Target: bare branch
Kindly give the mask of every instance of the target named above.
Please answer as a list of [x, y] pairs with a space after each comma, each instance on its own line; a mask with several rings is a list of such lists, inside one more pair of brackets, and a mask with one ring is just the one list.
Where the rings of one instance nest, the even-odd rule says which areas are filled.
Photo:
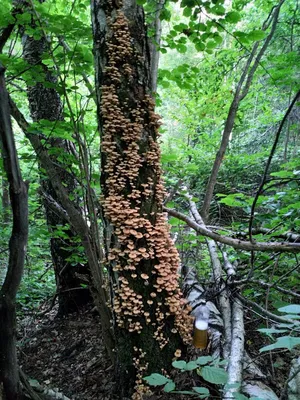
[[259, 310], [260, 315], [266, 319], [268, 319], [281, 323], [297, 325], [300, 324], [300, 322], [279, 316], [272, 313], [264, 308], [258, 304], [250, 300], [245, 298], [241, 295], [236, 293], [236, 297], [244, 304], [249, 307], [250, 310], [255, 309]]
[[250, 251], [275, 252], [291, 252], [293, 253], [300, 252], [300, 243], [291, 243], [283, 242], [279, 243], [275, 242], [253, 242], [236, 239], [226, 236], [221, 235], [206, 228], [198, 224], [188, 216], [175, 210], [164, 207], [163, 206], [163, 210], [168, 213], [168, 214], [181, 220], [201, 235], [208, 237], [216, 241], [230, 246], [234, 248], [239, 249]]

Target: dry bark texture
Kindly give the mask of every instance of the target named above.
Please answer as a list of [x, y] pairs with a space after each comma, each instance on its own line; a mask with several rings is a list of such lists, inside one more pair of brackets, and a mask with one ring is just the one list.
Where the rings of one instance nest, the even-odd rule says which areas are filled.
[[127, 1], [122, 5], [109, 2], [92, 1], [92, 12], [95, 46], [97, 95], [99, 122], [102, 140], [101, 155], [102, 167], [103, 219], [106, 231], [106, 246], [107, 266], [110, 275], [113, 295], [112, 301], [118, 356], [120, 368], [122, 389], [128, 387], [134, 378], [136, 393], [134, 398], [139, 399], [145, 389], [141, 378], [151, 372], [158, 372], [171, 366], [171, 359], [180, 354], [179, 350], [182, 346], [182, 341], [188, 341], [191, 328], [191, 318], [180, 291], [177, 272], [179, 263], [178, 253], [170, 237], [165, 216], [162, 211], [164, 188], [161, 178], [160, 155], [158, 143], [159, 116], [155, 114], [153, 99], [148, 95], [151, 91], [150, 62], [142, 8], [137, 6], [134, 1]]

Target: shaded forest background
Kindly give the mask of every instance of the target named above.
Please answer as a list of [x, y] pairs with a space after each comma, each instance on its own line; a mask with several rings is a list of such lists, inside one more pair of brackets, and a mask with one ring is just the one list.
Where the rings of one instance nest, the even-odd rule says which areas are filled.
[[[144, 376], [160, 373], [147, 383], [161, 389], [164, 384], [166, 398], [175, 398], [175, 387], [188, 392], [186, 396], [230, 399], [261, 398], [245, 386], [258, 385], [252, 374], [271, 390], [270, 399], [297, 399], [300, 394], [299, 281], [300, 222], [299, 177], [300, 173], [299, 40], [300, 13], [298, 1], [176, 1], [105, 2], [78, 0], [16, 1], [2, 0], [0, 7], [0, 61], [8, 96], [0, 98], [3, 108], [2, 131], [10, 114], [22, 180], [28, 187], [28, 240], [22, 281], [15, 298], [18, 326], [33, 318], [51, 318], [53, 309], [59, 318], [82, 319], [81, 307], [88, 313], [91, 348], [101, 336], [101, 352], [105, 365], [114, 365], [111, 381], [122, 387], [121, 398], [142, 398], [146, 390]], [[11, 237], [13, 217], [9, 192], [10, 177], [6, 175], [7, 150], [2, 137], [1, 190], [0, 284], [10, 275]], [[181, 301], [185, 295], [197, 320], [203, 303], [212, 305], [210, 311], [210, 345], [200, 356], [213, 357], [190, 366], [175, 362], [196, 360], [191, 345], [192, 321]], [[263, 372], [245, 372], [246, 353]], [[183, 371], [198, 370], [198, 378], [181, 379]], [[163, 371], [171, 369], [171, 362], [180, 371], [164, 379]], [[85, 391], [81, 398], [103, 398], [94, 387], [92, 397]], [[19, 328], [19, 354], [26, 345], [22, 339], [23, 331]], [[99, 332], [90, 331], [93, 321], [97, 321]], [[163, 212], [167, 213], [170, 232], [164, 222]], [[4, 284], [1, 290], [2, 300], [8, 286]], [[92, 301], [98, 311], [86, 308]], [[17, 399], [16, 394], [8, 395], [4, 399]], [[209, 381], [204, 371], [214, 374]], [[77, 395], [68, 388], [67, 396]], [[107, 392], [117, 391], [108, 385]], [[228, 372], [222, 377], [223, 366]]]

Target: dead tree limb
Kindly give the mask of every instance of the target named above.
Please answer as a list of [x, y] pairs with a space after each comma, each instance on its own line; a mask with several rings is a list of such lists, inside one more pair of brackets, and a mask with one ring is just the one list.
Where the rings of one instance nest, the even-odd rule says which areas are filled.
[[240, 249], [250, 251], [275, 252], [289, 252], [293, 253], [300, 252], [300, 243], [276, 242], [255, 242], [245, 241], [221, 235], [204, 227], [200, 225], [191, 218], [184, 214], [175, 210], [164, 207], [164, 211], [168, 213], [168, 214], [181, 220], [201, 235], [211, 238], [217, 242], [225, 244], [237, 249]]

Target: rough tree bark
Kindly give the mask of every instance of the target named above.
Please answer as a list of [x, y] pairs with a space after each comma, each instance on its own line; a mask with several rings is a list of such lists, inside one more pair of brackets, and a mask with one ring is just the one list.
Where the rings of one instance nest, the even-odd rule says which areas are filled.
[[106, 259], [111, 282], [117, 357], [120, 375], [119, 388], [123, 397], [135, 385], [134, 398], [139, 399], [145, 390], [141, 378], [149, 373], [170, 368], [171, 362], [175, 355], [180, 355], [179, 348], [184, 348], [182, 340], [188, 340], [191, 327], [191, 321], [180, 290], [177, 277], [178, 255], [174, 245], [170, 238], [162, 208], [164, 189], [161, 178], [159, 147], [157, 143], [158, 135], [159, 117], [155, 114], [151, 91], [151, 86], [149, 51], [145, 28], [143, 10], [132, 0], [117, 2], [92, 0], [92, 15], [96, 77], [96, 88], [99, 125], [102, 142], [101, 149], [101, 175], [103, 218], [106, 234]]
[[[79, 305], [86, 304], [90, 299], [89, 289], [83, 289], [80, 283], [87, 283], [90, 279], [90, 272], [87, 264], [78, 264], [74, 266], [71, 262], [67, 260], [71, 253], [66, 247], [74, 248], [75, 233], [70, 229], [65, 232], [69, 239], [65, 239], [52, 237], [50, 241], [50, 247], [53, 265], [55, 274], [59, 306], [59, 313], [63, 314], [77, 310]], [[55, 88], [48, 87], [42, 82], [38, 82], [33, 85], [27, 87], [27, 92], [31, 116], [33, 121], [37, 122], [41, 120], [58, 121], [63, 121], [63, 107], [60, 96]], [[43, 72], [45, 81], [53, 84], [57, 84], [57, 78], [54, 71], [49, 70], [47, 66], [42, 63], [42, 55], [51, 51], [49, 44], [44, 36], [37, 40], [24, 33], [22, 37], [23, 49], [23, 57], [29, 64], [40, 68]], [[72, 175], [67, 170], [68, 161], [67, 156], [64, 165], [57, 160], [58, 156], [72, 154], [71, 148], [72, 144], [68, 141], [63, 139], [49, 137], [48, 142], [52, 149], [56, 149], [56, 153], [52, 150], [52, 157], [55, 162], [61, 166], [59, 173], [61, 180], [66, 188], [67, 192], [75, 198], [74, 203], [80, 211], [79, 202], [76, 193], [77, 184]], [[46, 215], [47, 223], [50, 233], [55, 236], [57, 226], [66, 225], [67, 221], [55, 210], [49, 205], [49, 197], [56, 202], [60, 203], [55, 191], [48, 177], [41, 177], [41, 185], [46, 196], [42, 196]], [[85, 282], [79, 277], [83, 275], [87, 276]], [[35, 26], [35, 22], [31, 21], [31, 26]]]
[[[2, 214], [3, 222], [6, 223], [9, 221], [9, 214], [10, 216], [9, 208], [10, 204], [9, 197], [8, 183], [4, 176], [3, 178], [2, 176], [2, 192], [1, 196]], [[1, 156], [1, 158], [3, 158], [2, 154], [0, 154]]]
[[10, 198], [13, 216], [13, 223], [12, 232], [9, 244], [9, 258], [7, 272], [3, 285], [0, 291], [0, 397], [2, 394], [5, 400], [19, 400], [22, 396], [20, 388], [16, 347], [16, 312], [15, 308], [16, 294], [22, 277], [24, 264], [28, 233], [28, 186], [22, 179], [21, 172], [19, 167], [16, 149], [13, 136], [10, 117], [8, 95], [5, 86], [4, 73], [4, 69], [0, 62], [0, 142], [4, 159], [4, 167], [9, 185]]

